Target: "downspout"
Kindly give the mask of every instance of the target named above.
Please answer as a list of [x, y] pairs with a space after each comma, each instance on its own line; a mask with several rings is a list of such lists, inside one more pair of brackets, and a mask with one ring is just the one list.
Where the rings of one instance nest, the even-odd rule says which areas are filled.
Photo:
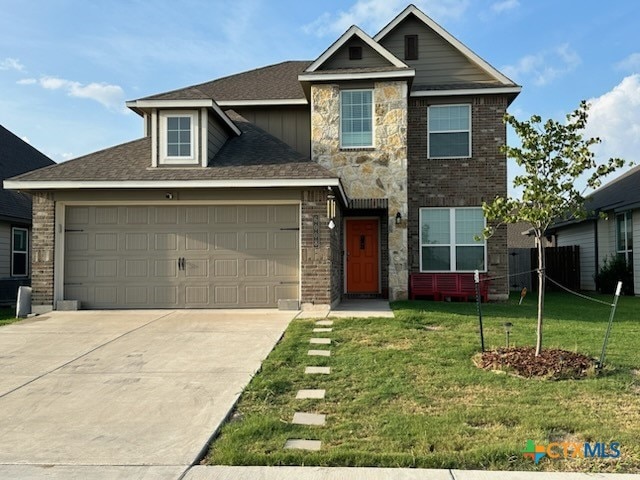
[[597, 216], [594, 220], [594, 245], [595, 253], [594, 251], [595, 264], [595, 268], [594, 272], [595, 272], [594, 282], [597, 290], [598, 290], [598, 283], [596, 279], [599, 272], [599, 253], [598, 230], [598, 222], [599, 218]]

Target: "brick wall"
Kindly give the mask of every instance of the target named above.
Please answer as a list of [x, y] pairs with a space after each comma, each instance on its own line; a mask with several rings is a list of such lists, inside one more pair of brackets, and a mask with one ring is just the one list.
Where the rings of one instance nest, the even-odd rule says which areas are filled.
[[[408, 117], [408, 194], [409, 216], [408, 220], [409, 268], [411, 273], [420, 271], [419, 256], [419, 207], [458, 207], [481, 206], [484, 201], [490, 201], [497, 195], [507, 195], [507, 164], [505, 155], [499, 151], [500, 146], [506, 144], [506, 128], [502, 120], [507, 108], [507, 97], [484, 95], [475, 97], [431, 98], [410, 98]], [[472, 115], [472, 157], [468, 159], [427, 159], [427, 114], [429, 105], [471, 103]], [[490, 276], [506, 276], [508, 268], [506, 228], [500, 227], [487, 243], [488, 271]], [[503, 297], [508, 294], [508, 280], [504, 278], [492, 282], [490, 290], [493, 297]]]
[[31, 274], [32, 296], [32, 303], [33, 307], [42, 306], [53, 307], [54, 267], [55, 225], [55, 204], [52, 193], [46, 192], [38, 192], [33, 194], [32, 206], [33, 212], [32, 239]]
[[329, 191], [325, 188], [318, 188], [304, 191], [302, 196], [301, 221], [301, 301], [303, 308], [313, 308], [313, 306], [328, 306], [339, 300], [341, 289], [340, 228], [328, 229], [327, 204]]

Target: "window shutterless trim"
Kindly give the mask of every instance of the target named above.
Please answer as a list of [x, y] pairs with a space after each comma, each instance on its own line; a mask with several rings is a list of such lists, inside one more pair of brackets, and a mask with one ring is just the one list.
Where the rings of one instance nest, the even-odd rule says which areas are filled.
[[[459, 104], [453, 104], [431, 105], [427, 107], [427, 159], [467, 159], [472, 157], [472, 111], [471, 104], [465, 103], [461, 103]], [[468, 106], [468, 117], [469, 126], [468, 130], [451, 130], [430, 132], [431, 108], [454, 107], [459, 107], [461, 106]], [[464, 156], [432, 156], [430, 151], [431, 147], [431, 141], [430, 137], [432, 133], [435, 134], [460, 133], [468, 133], [468, 155]]]
[[[455, 251], [457, 247], [473, 247], [478, 248], [483, 247], [483, 258], [484, 268], [478, 271], [485, 274], [488, 270], [487, 243], [485, 238], [482, 243], [468, 244], [456, 244], [455, 239], [456, 228], [455, 223], [456, 218], [455, 214], [457, 210], [478, 210], [482, 211], [482, 207], [419, 207], [419, 267], [421, 273], [470, 273], [476, 270], [456, 270], [457, 259]], [[450, 243], [446, 244], [436, 244], [432, 245], [423, 243], [422, 235], [423, 217], [423, 212], [429, 210], [449, 210], [449, 229]], [[448, 247], [450, 258], [450, 270], [423, 270], [423, 247]], [[483, 214], [483, 228], [486, 227], [486, 218]]]
[[[199, 165], [198, 153], [199, 151], [199, 112], [191, 110], [168, 110], [159, 112], [160, 121], [159, 134], [160, 145], [159, 146], [160, 152], [158, 165]], [[184, 118], [190, 117], [190, 156], [168, 156], [168, 118]]]
[[[340, 144], [339, 146], [340, 150], [374, 149], [375, 143], [375, 100], [374, 89], [345, 89], [340, 91], [339, 100], [339, 108], [340, 112], [339, 119], [339, 130]], [[371, 143], [367, 144], [348, 146], [350, 145], [343, 145], [343, 131], [342, 127], [343, 123], [343, 92], [371, 92]]]
[[[17, 227], [12, 227], [11, 232], [11, 277], [29, 277], [29, 231], [27, 228]], [[15, 266], [15, 261], [14, 256], [16, 254], [24, 255], [25, 261], [25, 273], [21, 274], [16, 274], [14, 270]], [[15, 250], [15, 231], [23, 231], [25, 235], [25, 250]]]

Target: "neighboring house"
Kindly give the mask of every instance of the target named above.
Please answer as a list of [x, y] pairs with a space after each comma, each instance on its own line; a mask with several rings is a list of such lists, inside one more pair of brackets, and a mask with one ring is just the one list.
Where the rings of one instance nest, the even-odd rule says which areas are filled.
[[485, 226], [480, 204], [506, 192], [506, 158], [499, 148], [507, 141], [503, 116], [521, 88], [467, 48], [412, 4], [372, 38], [354, 25], [315, 60], [285, 62], [126, 103], [143, 118], [145, 137], [12, 180], [9, 187], [34, 193], [34, 226], [41, 234], [35, 248], [34, 268], [44, 273], [33, 285], [35, 310], [51, 309], [61, 299], [80, 299], [84, 308], [157, 307], [274, 307], [281, 303], [306, 308], [328, 308], [347, 296], [407, 299], [410, 272], [471, 272], [477, 269], [499, 278], [490, 285], [494, 299], [508, 295], [506, 229], [501, 228], [488, 242], [473, 239]]
[[[520, 222], [507, 225], [507, 244], [509, 249], [536, 248], [536, 239], [534, 234], [533, 234], [531, 225], [525, 222]], [[552, 239], [550, 236], [544, 238], [544, 247], [553, 247]]]
[[[29, 285], [31, 280], [30, 262], [31, 228], [32, 213], [31, 208], [31, 199], [30, 194], [6, 190], [0, 184], [0, 304], [10, 304], [16, 301], [18, 286]], [[8, 178], [46, 166], [54, 164], [52, 160], [2, 126], [0, 124], [0, 182]]]
[[[635, 293], [640, 292], [640, 166], [636, 166], [624, 174], [603, 186], [588, 196], [585, 206], [590, 215], [585, 220], [564, 222], [555, 225], [548, 231], [555, 236], [557, 247], [578, 245], [580, 249], [581, 288], [585, 290], [596, 290], [595, 275], [602, 266], [605, 259], [613, 255], [624, 258], [633, 268]], [[607, 218], [600, 218], [603, 213]]]

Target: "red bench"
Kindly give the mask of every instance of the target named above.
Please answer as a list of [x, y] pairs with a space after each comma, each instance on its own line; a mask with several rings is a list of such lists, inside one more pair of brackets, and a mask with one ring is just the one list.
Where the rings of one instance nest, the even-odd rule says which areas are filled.
[[[469, 298], [475, 298], [476, 294], [474, 277], [474, 273], [416, 273], [410, 275], [410, 297], [413, 301], [417, 296], [424, 296], [433, 297], [434, 300], [438, 301], [448, 297], [468, 301]], [[482, 302], [487, 302], [488, 298], [489, 282], [486, 274], [480, 274], [480, 294]]]

